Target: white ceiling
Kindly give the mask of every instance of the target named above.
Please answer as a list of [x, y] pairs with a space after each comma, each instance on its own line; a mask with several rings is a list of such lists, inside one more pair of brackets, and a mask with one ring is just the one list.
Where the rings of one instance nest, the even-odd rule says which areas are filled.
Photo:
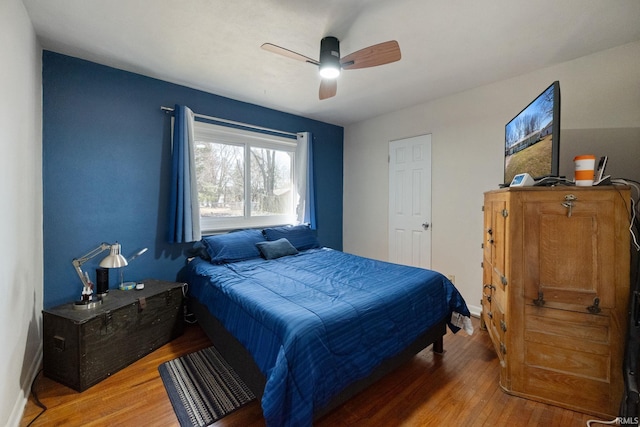
[[[640, 0], [246, 0], [23, 0], [43, 48], [239, 100], [335, 124], [344, 125], [508, 78], [640, 39]], [[328, 34], [340, 39], [342, 56], [370, 45], [390, 40], [398, 40], [403, 58], [398, 62], [374, 68], [344, 71], [339, 78], [337, 96], [323, 101], [318, 100], [319, 77], [316, 66], [276, 55], [259, 48], [263, 42], [270, 42], [317, 59], [320, 39]]]

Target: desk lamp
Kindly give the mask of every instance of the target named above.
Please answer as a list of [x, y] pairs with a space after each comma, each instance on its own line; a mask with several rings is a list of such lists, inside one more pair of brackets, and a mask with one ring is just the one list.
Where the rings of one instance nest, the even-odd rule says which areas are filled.
[[110, 253], [99, 263], [100, 267], [107, 268], [119, 268], [128, 265], [127, 260], [121, 254], [121, 246], [119, 243], [109, 244], [103, 242], [96, 248], [81, 257], [72, 259], [72, 263], [83, 285], [81, 300], [75, 302], [74, 309], [92, 309], [103, 303], [101, 298], [93, 298], [93, 284], [90, 279], [88, 274], [81, 269], [82, 265], [96, 256], [110, 248]]

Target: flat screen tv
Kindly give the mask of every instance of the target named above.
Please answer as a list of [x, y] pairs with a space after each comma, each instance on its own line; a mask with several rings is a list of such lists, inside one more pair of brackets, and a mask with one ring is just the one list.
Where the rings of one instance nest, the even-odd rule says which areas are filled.
[[509, 185], [516, 174], [527, 173], [536, 180], [548, 177], [557, 177], [559, 166], [560, 128], [560, 89], [559, 82], [555, 81], [513, 118], [505, 126], [504, 184]]

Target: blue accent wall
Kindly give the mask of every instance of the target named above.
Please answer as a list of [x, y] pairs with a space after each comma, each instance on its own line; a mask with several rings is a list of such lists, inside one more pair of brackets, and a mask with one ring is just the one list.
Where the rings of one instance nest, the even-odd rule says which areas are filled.
[[[170, 115], [160, 110], [160, 106], [187, 105], [196, 113], [292, 132], [311, 131], [314, 137], [314, 150], [318, 237], [322, 245], [342, 250], [343, 129], [337, 126], [242, 102], [48, 51], [43, 51], [43, 160], [44, 222], [44, 308], [79, 299], [82, 285], [71, 264], [72, 258], [82, 256], [103, 242], [120, 242], [126, 258], [145, 246], [150, 249], [124, 269], [124, 281], [150, 277], [173, 281], [185, 261], [185, 253], [192, 245], [166, 244], [170, 162]], [[86, 263], [83, 267], [95, 282], [95, 269], [106, 252]], [[115, 271], [110, 273], [110, 289], [117, 288], [118, 275]]]

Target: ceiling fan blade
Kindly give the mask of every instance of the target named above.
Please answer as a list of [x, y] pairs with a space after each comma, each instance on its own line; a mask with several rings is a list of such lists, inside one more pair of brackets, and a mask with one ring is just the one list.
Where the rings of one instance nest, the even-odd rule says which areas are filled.
[[393, 40], [367, 47], [352, 53], [344, 57], [340, 60], [342, 68], [346, 70], [372, 67], [397, 61], [401, 59], [401, 53], [398, 42]]
[[337, 79], [322, 79], [321, 82], [319, 92], [319, 99], [322, 100], [335, 96], [337, 91]]
[[286, 57], [301, 61], [310, 63], [315, 65], [319, 65], [319, 61], [313, 59], [298, 53], [282, 47], [269, 43], [265, 43], [260, 46], [265, 50], [270, 51], [270, 52], [282, 55]]

